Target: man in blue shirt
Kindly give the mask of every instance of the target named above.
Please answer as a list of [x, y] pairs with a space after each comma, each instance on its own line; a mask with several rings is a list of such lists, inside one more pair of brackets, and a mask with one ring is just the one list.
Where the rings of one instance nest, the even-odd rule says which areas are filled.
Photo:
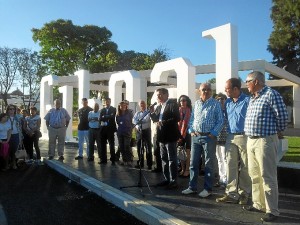
[[[151, 133], [151, 123], [149, 111], [147, 110], [147, 106], [145, 101], [141, 100], [139, 103], [140, 109], [140, 111], [137, 111], [134, 116], [132, 122], [134, 124], [137, 131], [137, 147], [138, 155], [139, 159], [137, 163], [136, 168], [144, 167], [144, 151], [146, 151], [146, 154], [147, 166], [150, 171], [152, 167], [152, 154]], [[144, 144], [143, 146], [141, 145]]]
[[252, 197], [253, 205], [250, 207], [243, 207], [247, 210], [267, 213], [260, 219], [265, 222], [270, 222], [276, 220], [279, 215], [278, 204], [277, 160], [277, 151], [279, 143], [278, 138], [283, 138], [282, 132], [284, 131], [287, 125], [287, 110], [282, 98], [278, 92], [265, 85], [265, 76], [261, 72], [255, 71], [247, 75], [246, 81], [246, 85], [252, 96], [249, 103], [245, 121], [245, 133], [248, 137], [247, 144], [249, 174], [252, 181]]
[[241, 83], [240, 79], [236, 78], [231, 78], [226, 82], [225, 87], [225, 91], [228, 97], [225, 103], [225, 113], [228, 123], [227, 129], [228, 133], [225, 146], [226, 152], [227, 170], [227, 185], [225, 191], [226, 194], [222, 197], [215, 200], [218, 202], [247, 204], [249, 196], [251, 192], [251, 181], [248, 173], [247, 146], [247, 137], [244, 132], [245, 118], [249, 101], [249, 96], [245, 95], [241, 90]]
[[191, 115], [189, 126], [189, 132], [192, 138], [191, 157], [190, 174], [190, 178], [189, 187], [181, 193], [186, 195], [198, 192], [197, 191], [197, 185], [199, 170], [199, 163], [202, 152], [204, 151], [205, 161], [205, 172], [204, 189], [200, 192], [199, 196], [204, 198], [211, 195], [213, 183], [214, 172], [213, 161], [217, 159], [215, 154], [216, 148], [216, 138], [221, 130], [223, 126], [224, 118], [220, 103], [216, 99], [212, 98], [212, 93], [211, 84], [207, 83], [201, 84], [199, 89], [200, 99], [195, 102], [195, 106]]
[[100, 157], [100, 149], [101, 145], [100, 138], [100, 125], [99, 120], [100, 116], [99, 105], [98, 103], [95, 103], [94, 108], [94, 110], [89, 112], [88, 116], [89, 126], [89, 154], [88, 161], [94, 161], [94, 149], [95, 141], [96, 141], [98, 153], [99, 159]]

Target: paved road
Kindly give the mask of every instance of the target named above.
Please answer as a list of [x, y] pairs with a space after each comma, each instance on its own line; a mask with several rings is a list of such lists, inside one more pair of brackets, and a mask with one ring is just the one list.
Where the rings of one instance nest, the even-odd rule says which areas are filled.
[[[67, 178], [63, 176], [46, 166], [29, 166], [23, 165], [19, 170], [15, 171], [0, 172], [0, 206], [2, 205], [8, 225], [90, 225], [129, 225], [133, 224], [140, 225], [144, 224], [129, 214], [104, 200], [98, 196], [73, 182], [69, 183]], [[0, 225], [5, 224], [4, 215], [1, 215], [1, 206], [0, 208]]]

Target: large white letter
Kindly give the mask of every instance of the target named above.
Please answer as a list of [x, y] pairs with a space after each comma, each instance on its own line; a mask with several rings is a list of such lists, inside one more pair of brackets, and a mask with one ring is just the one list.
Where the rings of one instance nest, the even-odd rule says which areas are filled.
[[233, 77], [238, 77], [238, 41], [237, 28], [229, 23], [225, 25], [221, 26], [202, 32], [202, 36], [206, 38], [213, 39], [216, 41], [216, 93], [224, 92], [225, 82], [229, 79]]

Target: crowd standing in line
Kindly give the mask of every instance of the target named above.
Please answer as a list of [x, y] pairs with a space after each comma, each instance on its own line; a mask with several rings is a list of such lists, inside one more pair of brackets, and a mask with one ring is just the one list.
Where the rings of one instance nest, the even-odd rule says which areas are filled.
[[[100, 164], [107, 164], [107, 143], [110, 148], [110, 160], [114, 166], [116, 158], [114, 136], [117, 132], [119, 147], [122, 157], [122, 165], [132, 166], [133, 156], [131, 145], [132, 131], [135, 126], [137, 133], [137, 146], [139, 159], [135, 168], [144, 168], [144, 148], [146, 152], [147, 169], [152, 170], [151, 120], [155, 124], [153, 144], [156, 167], [151, 171], [156, 172], [163, 172], [163, 181], [155, 186], [169, 189], [178, 189], [178, 164], [180, 164], [179, 176], [189, 177], [188, 188], [181, 192], [185, 195], [197, 193], [197, 186], [201, 154], [204, 153], [205, 169], [204, 186], [198, 195], [204, 199], [212, 194], [215, 171], [219, 176], [217, 181], [226, 186], [224, 196], [216, 198], [216, 202], [242, 204], [244, 210], [265, 213], [261, 220], [267, 222], [275, 221], [279, 217], [277, 170], [276, 162], [279, 138], [284, 138], [282, 133], [286, 128], [288, 119], [287, 110], [282, 98], [278, 92], [265, 85], [265, 77], [263, 73], [255, 71], [248, 74], [245, 85], [252, 96], [248, 96], [241, 91], [241, 81], [237, 78], [230, 78], [225, 84], [225, 92], [228, 98], [220, 93], [213, 99], [211, 84], [207, 83], [201, 84], [199, 88], [200, 100], [196, 101], [193, 110], [190, 98], [184, 94], [179, 97], [178, 102], [174, 99], [169, 99], [168, 89], [160, 88], [156, 90], [158, 104], [155, 109], [153, 104], [147, 111], [147, 104], [143, 100], [139, 102], [140, 110], [133, 115], [133, 111], [128, 108], [129, 102], [125, 100], [119, 103], [117, 110], [111, 106], [111, 99], [106, 97], [104, 109], [99, 110], [99, 106], [96, 102], [93, 109], [88, 106], [87, 98], [82, 99], [83, 107], [78, 110], [79, 122], [78, 126], [79, 150], [76, 160], [83, 159], [83, 147], [84, 139], [87, 144], [87, 153], [88, 161], [94, 161], [94, 145], [96, 141]], [[36, 159], [40, 161], [39, 139], [41, 135], [40, 130], [41, 120], [35, 107], [30, 108], [30, 115], [26, 109], [21, 110], [12, 105], [8, 105], [5, 113], [0, 114], [0, 143], [1, 149], [0, 160], [1, 170], [5, 171], [10, 168], [17, 169], [15, 153], [20, 146], [24, 146], [29, 156], [29, 160], [33, 160], [33, 145], [36, 152]], [[61, 106], [61, 100], [55, 99], [53, 108], [44, 117], [48, 131], [49, 141], [49, 160], [54, 159], [57, 144], [59, 160], [64, 160], [64, 148], [66, 132], [70, 119], [69, 113]], [[184, 145], [187, 159], [178, 162], [177, 149], [179, 145]], [[8, 154], [4, 154], [5, 149], [9, 149]]]

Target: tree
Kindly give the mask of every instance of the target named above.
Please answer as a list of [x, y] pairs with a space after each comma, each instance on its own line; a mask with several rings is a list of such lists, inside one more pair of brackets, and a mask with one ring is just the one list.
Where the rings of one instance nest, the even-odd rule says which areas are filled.
[[[20, 65], [18, 69], [23, 89], [23, 105], [27, 108], [36, 104], [39, 98], [40, 94], [39, 89], [40, 91], [40, 86], [41, 78], [44, 74], [45, 69], [43, 65], [42, 64], [41, 58], [38, 54], [37, 52], [31, 52], [31, 51], [27, 49], [23, 49], [20, 53]], [[25, 102], [25, 88], [27, 89], [28, 95], [27, 95], [29, 100]], [[26, 102], [27, 102], [27, 106], [26, 107]]]
[[153, 69], [153, 68], [156, 63], [168, 60], [170, 58], [169, 55], [168, 50], [165, 48], [158, 48], [153, 51], [153, 53], [145, 54], [147, 53], [141, 53], [133, 51], [124, 51], [123, 53], [119, 52], [117, 61], [118, 61], [114, 69], [115, 71], [126, 70], [131, 70], [133, 69], [138, 71], [140, 70], [144, 70]]
[[20, 64], [20, 56], [22, 51], [23, 50], [14, 48], [12, 49], [5, 47], [4, 48], [0, 48], [0, 85], [2, 97], [2, 99], [4, 102], [5, 108], [8, 104], [7, 100], [8, 98], [8, 94], [11, 88], [15, 81], [19, 78], [19, 74], [18, 72]]
[[273, 0], [273, 4], [272, 9], [271, 18], [273, 22], [273, 27], [274, 29], [270, 36], [269, 40], [269, 44], [267, 49], [273, 54], [273, 60], [276, 65], [287, 70], [289, 72], [298, 76], [300, 76], [300, 17], [300, 0]]
[[47, 23], [40, 29], [32, 28], [33, 36], [33, 40], [40, 43], [41, 49], [40, 53], [45, 64], [51, 74], [59, 75], [60, 76], [72, 74], [79, 69], [85, 69], [91, 72], [101, 72], [112, 71], [113, 66], [116, 64], [117, 50], [117, 45], [113, 42], [111, 40], [112, 33], [105, 27], [101, 27], [90, 25], [84, 25], [83, 27], [74, 25], [71, 20], [58, 19], [58, 20]]

